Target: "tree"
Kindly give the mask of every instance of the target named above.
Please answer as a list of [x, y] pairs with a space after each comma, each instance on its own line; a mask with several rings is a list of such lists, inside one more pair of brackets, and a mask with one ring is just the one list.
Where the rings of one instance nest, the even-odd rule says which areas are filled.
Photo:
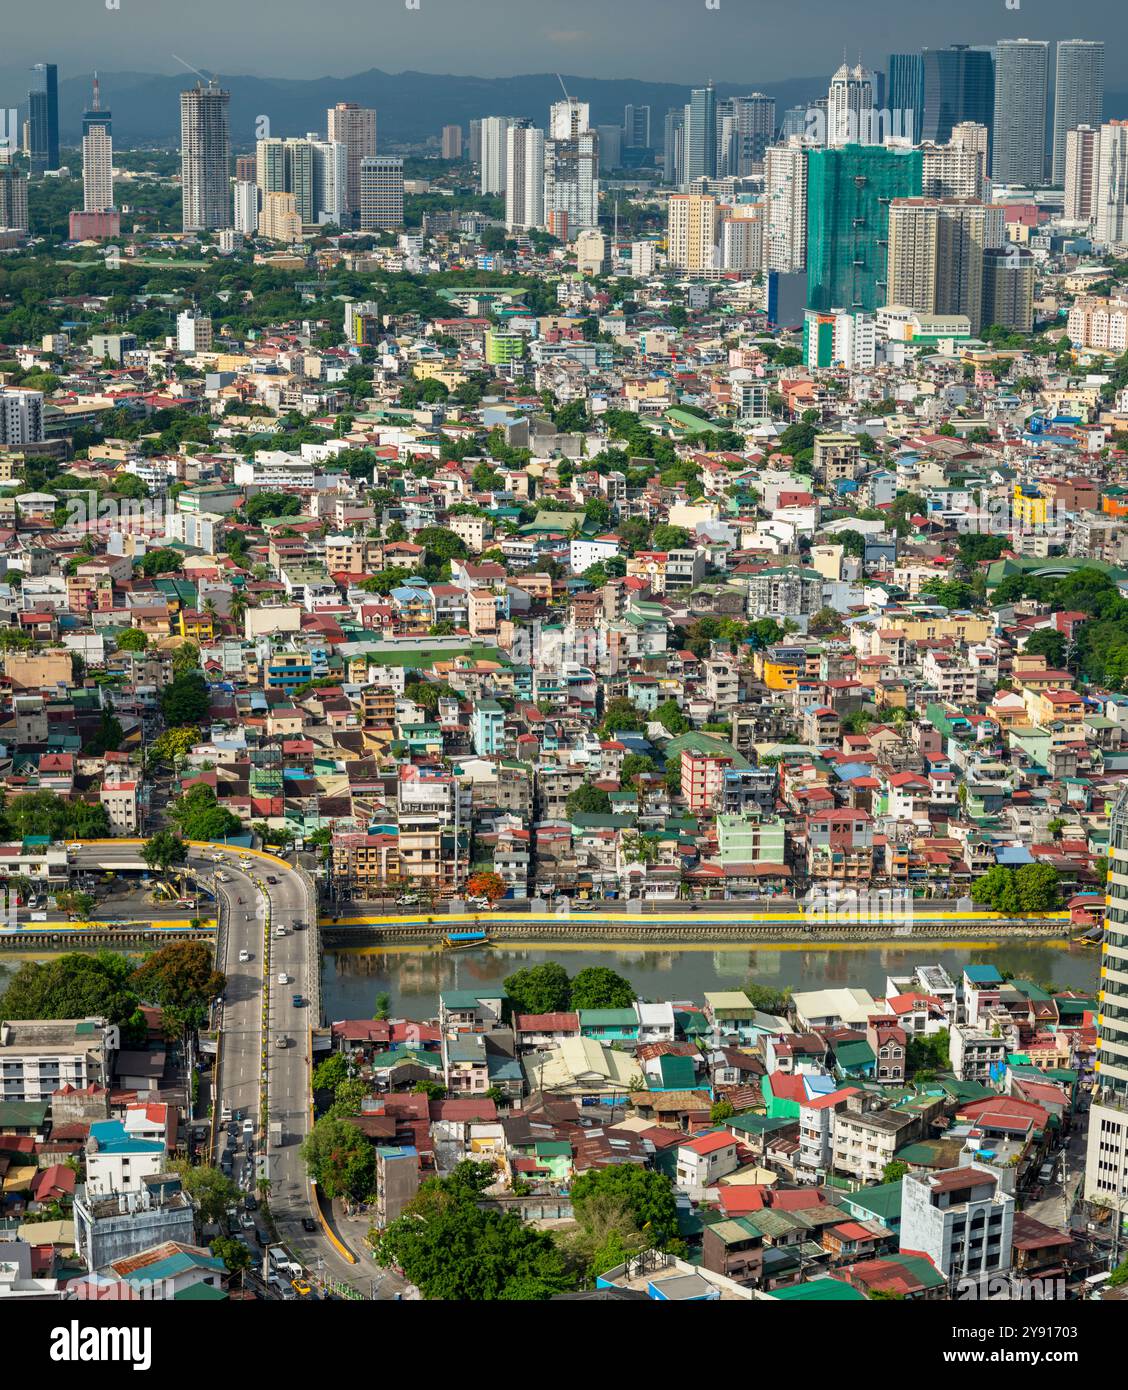
[[446, 1089], [443, 1084], [429, 1079], [419, 1079], [412, 1088], [412, 1093], [425, 1095], [432, 1100], [440, 1100], [446, 1097]]
[[887, 1184], [898, 1182], [910, 1172], [909, 1165], [901, 1161], [895, 1160], [889, 1162], [883, 1167], [882, 1182]]
[[606, 814], [610, 812], [610, 799], [608, 791], [594, 787], [590, 782], [584, 782], [572, 791], [566, 799], [565, 808], [569, 818], [579, 814]]
[[616, 972], [606, 967], [589, 967], [580, 971], [571, 982], [570, 1004], [573, 1010], [588, 1009], [626, 1008], [633, 1004], [637, 996], [630, 982]]
[[187, 755], [199, 740], [199, 730], [194, 727], [167, 728], [154, 741], [150, 747], [149, 753], [152, 760], [174, 766]]
[[950, 1069], [950, 1041], [948, 1029], [941, 1029], [936, 1034], [914, 1037], [909, 1040], [906, 1059], [909, 1072], [919, 1080], [926, 1079], [925, 1074], [931, 1077], [937, 1072]]
[[147, 577], [173, 572], [183, 567], [183, 555], [177, 550], [166, 547], [162, 547], [147, 553], [140, 562], [141, 573]]
[[317, 1183], [327, 1198], [362, 1201], [372, 1194], [375, 1184], [375, 1153], [370, 1143], [357, 1127], [341, 1116], [327, 1115], [317, 1120], [300, 1148], [300, 1155], [310, 1175]]
[[312, 1086], [314, 1090], [328, 1090], [334, 1092], [341, 1083], [349, 1078], [348, 1062], [342, 1053], [336, 1052], [316, 1065], [312, 1077]]
[[942, 607], [952, 610], [966, 609], [972, 605], [976, 594], [969, 583], [959, 580], [944, 580], [937, 578], [925, 581], [920, 587], [919, 592], [922, 598], [933, 597]]
[[467, 883], [468, 892], [473, 896], [485, 897], [492, 903], [497, 901], [504, 897], [507, 890], [507, 886], [504, 879], [495, 872], [479, 872], [470, 876]]
[[667, 551], [677, 549], [683, 549], [689, 546], [691, 538], [689, 532], [683, 527], [667, 524], [660, 524], [654, 528], [651, 539], [651, 544], [654, 549], [661, 551]]
[[667, 700], [657, 707], [654, 712], [654, 717], [673, 737], [686, 732], [691, 728], [690, 722], [682, 712], [676, 700], [672, 698]]
[[252, 1260], [251, 1251], [242, 1241], [229, 1237], [221, 1236], [214, 1240], [210, 1247], [212, 1254], [221, 1259], [228, 1273], [241, 1276], [250, 1267]]
[[197, 725], [205, 719], [208, 713], [210, 701], [207, 685], [202, 672], [197, 669], [187, 669], [174, 676], [173, 680], [163, 688], [159, 697], [162, 714], [167, 724], [176, 726]]
[[185, 1160], [174, 1160], [171, 1165], [172, 1169], [179, 1174], [183, 1187], [198, 1209], [201, 1225], [214, 1224], [222, 1221], [228, 1208], [239, 1200], [241, 1195], [239, 1188], [216, 1167], [206, 1165], [193, 1167]]
[[1059, 670], [1064, 668], [1066, 660], [1066, 640], [1064, 634], [1055, 628], [1039, 628], [1026, 641], [1023, 646], [1023, 653], [1043, 656], [1049, 668]]
[[651, 1246], [661, 1248], [677, 1237], [678, 1231], [677, 1209], [670, 1181], [664, 1174], [629, 1164], [620, 1164], [586, 1171], [573, 1180], [571, 1191], [573, 1210], [577, 1220], [582, 1225], [591, 1212], [591, 1204], [601, 1197], [610, 1196], [619, 1200], [632, 1216], [639, 1230], [645, 1233]]
[[972, 885], [971, 896], [973, 901], [986, 906], [995, 912], [1014, 914], [1019, 913], [1020, 907], [1013, 871], [1003, 866], [996, 865], [978, 878]]
[[1035, 863], [1022, 866], [1013, 874], [1021, 911], [1029, 913], [1053, 911], [1061, 905], [1060, 873], [1049, 865]]
[[138, 996], [132, 982], [133, 963], [123, 956], [109, 951], [102, 951], [95, 954], [67, 953], [42, 962], [28, 960], [21, 963], [0, 997], [0, 1017], [35, 1020], [81, 1018], [101, 1015], [132, 1033], [144, 1030], [144, 1016], [140, 1013]]
[[566, 971], [554, 961], [520, 970], [504, 980], [504, 989], [513, 1014], [538, 1014], [567, 1011], [571, 1003], [571, 985]]
[[240, 833], [243, 829], [242, 820], [218, 804], [215, 791], [206, 783], [201, 782], [194, 785], [182, 796], [171, 803], [168, 809], [168, 815], [187, 839], [200, 841], [220, 840], [227, 836]]
[[615, 697], [605, 705], [602, 729], [604, 738], [610, 738], [615, 732], [620, 730], [625, 732], [640, 731], [645, 727], [646, 719], [642, 712], [626, 697]]
[[791, 1006], [791, 988], [776, 989], [749, 979], [744, 986], [744, 991], [755, 1009], [761, 1012], [777, 1016], [786, 1016]]
[[427, 1178], [403, 1215], [380, 1233], [374, 1230], [369, 1236], [378, 1262], [396, 1267], [430, 1299], [452, 1301], [543, 1300], [572, 1287], [577, 1280], [551, 1237], [522, 1222], [516, 1213], [479, 1209], [477, 1177], [465, 1181], [456, 1170], [450, 1179]]
[[144, 651], [148, 646], [148, 637], [142, 630], [135, 628], [130, 628], [119, 633], [115, 640], [116, 645], [119, 650], [132, 651]]
[[731, 1102], [726, 1099], [721, 1099], [713, 1103], [710, 1110], [710, 1124], [718, 1125], [735, 1115], [735, 1109]]
[[624, 757], [620, 766], [620, 778], [623, 783], [631, 783], [639, 775], [653, 772], [655, 768], [654, 760], [647, 755], [637, 754], [629, 754]]
[[165, 872], [174, 864], [184, 864], [187, 859], [187, 847], [182, 839], [172, 831], [159, 831], [143, 845], [142, 855], [149, 868]]

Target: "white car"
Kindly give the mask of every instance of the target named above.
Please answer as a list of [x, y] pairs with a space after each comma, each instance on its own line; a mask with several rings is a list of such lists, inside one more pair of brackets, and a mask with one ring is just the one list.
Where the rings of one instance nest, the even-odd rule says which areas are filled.
[[287, 985], [290, 981], [289, 976], [284, 972], [278, 974], [277, 981], [278, 985]]
[[276, 1047], [283, 1049], [288, 1048], [290, 1041], [288, 1037], [283, 1035], [278, 1037], [276, 1041]]
[[419, 900], [418, 895], [412, 894], [399, 896], [395, 901], [397, 906], [405, 907], [416, 904]]
[[285, 937], [288, 933], [288, 929], [282, 925], [277, 925], [274, 930], [274, 935], [277, 937]]
[[250, 962], [252, 958], [251, 954], [248, 950], [244, 949], [240, 950], [238, 959], [240, 963], [245, 963]]

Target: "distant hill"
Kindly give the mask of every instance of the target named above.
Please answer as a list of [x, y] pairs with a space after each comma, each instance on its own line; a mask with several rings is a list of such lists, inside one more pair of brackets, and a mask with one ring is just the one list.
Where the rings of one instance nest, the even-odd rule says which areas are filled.
[[[491, 79], [410, 72], [392, 74], [374, 69], [345, 78], [289, 79], [221, 75], [222, 85], [231, 92], [230, 121], [233, 147], [251, 148], [259, 115], [269, 116], [273, 133], [292, 136], [325, 129], [327, 107], [346, 99], [377, 109], [379, 147], [420, 142], [439, 133], [444, 124], [458, 124], [467, 129], [470, 120], [487, 115], [527, 116], [544, 125], [550, 104], [562, 96], [560, 81], [554, 73]], [[193, 84], [192, 76], [99, 71], [103, 104], [112, 110], [115, 141], [122, 147], [147, 144], [177, 145], [179, 141], [179, 93]], [[591, 103], [593, 123], [620, 124], [626, 103], [652, 105], [652, 140], [660, 146], [665, 111], [688, 101], [688, 87], [623, 79], [593, 79], [564, 74], [568, 94]], [[62, 142], [72, 144], [79, 138], [81, 115], [89, 104], [92, 76], [60, 74], [60, 121]], [[719, 97], [761, 90], [776, 98], [779, 111], [826, 93], [825, 77], [790, 79], [762, 86], [718, 84]], [[26, 100], [29, 74], [20, 69], [0, 68], [0, 107], [21, 106]]]

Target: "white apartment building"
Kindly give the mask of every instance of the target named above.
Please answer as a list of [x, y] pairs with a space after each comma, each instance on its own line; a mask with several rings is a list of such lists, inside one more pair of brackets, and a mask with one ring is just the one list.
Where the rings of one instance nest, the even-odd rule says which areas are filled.
[[1012, 1258], [1012, 1245], [1015, 1199], [1001, 1188], [999, 1174], [972, 1162], [966, 1166], [936, 1172], [908, 1175], [903, 1179], [900, 1248], [926, 1254], [945, 1277], [980, 1278], [1010, 1269]]
[[117, 1048], [117, 1029], [107, 1028], [103, 1018], [63, 1020], [0, 1021], [0, 1101], [49, 1101], [52, 1093], [67, 1085], [83, 1090], [92, 1083], [107, 1085], [107, 1053]]

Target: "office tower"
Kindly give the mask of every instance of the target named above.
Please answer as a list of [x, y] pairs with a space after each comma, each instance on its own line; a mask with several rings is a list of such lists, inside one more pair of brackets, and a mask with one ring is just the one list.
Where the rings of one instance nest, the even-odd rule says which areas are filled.
[[827, 101], [826, 143], [831, 149], [851, 144], [869, 144], [874, 142], [870, 133], [873, 122], [874, 95], [872, 75], [859, 64], [851, 68], [844, 62], [834, 74], [831, 80]]
[[569, 237], [582, 231], [598, 228], [599, 168], [599, 139], [596, 131], [584, 130], [573, 137], [546, 139], [544, 145], [544, 212], [546, 219], [554, 218], [553, 225], [558, 225], [558, 214], [564, 214]]
[[1010, 331], [1028, 333], [1032, 331], [1034, 322], [1033, 302], [1035, 278], [1035, 263], [1033, 255], [1023, 248], [1010, 245], [986, 250], [984, 257], [983, 304], [983, 321], [986, 326], [997, 325]]
[[685, 108], [675, 108], [668, 111], [664, 123], [663, 170], [663, 182], [674, 185], [680, 184], [684, 163]]
[[1103, 121], [1104, 85], [1104, 43], [1077, 39], [1058, 43], [1056, 60], [1052, 180], [1055, 185], [1063, 184], [1066, 138], [1069, 131], [1083, 125], [1099, 127]]
[[477, 164], [481, 161], [482, 141], [482, 119], [472, 119], [469, 124], [469, 145], [468, 150], [471, 163]]
[[213, 79], [180, 93], [181, 127], [181, 162], [183, 229], [187, 232], [203, 231], [230, 225], [231, 197], [229, 182], [230, 150], [228, 120], [230, 93], [218, 87]]
[[295, 208], [303, 223], [309, 225], [317, 221], [314, 166], [314, 142], [309, 139], [285, 138], [272, 138], [258, 142], [256, 153], [257, 183], [264, 196], [270, 193], [291, 193], [295, 200]]
[[257, 183], [257, 160], [254, 154], [244, 154], [235, 156], [235, 182], [246, 182]]
[[986, 163], [986, 133], [983, 127], [968, 123], [956, 128], [948, 145], [936, 145], [928, 141], [922, 145], [922, 192], [924, 197], [984, 199], [987, 194]]
[[624, 110], [624, 133], [623, 142], [625, 148], [649, 148], [651, 144], [651, 109], [649, 105], [626, 104]]
[[84, 199], [83, 207], [85, 212], [102, 212], [113, 208], [113, 161], [110, 111], [101, 109], [98, 77], [94, 74], [92, 107], [82, 117], [82, 148]]
[[889, 55], [886, 83], [886, 102], [895, 119], [899, 120], [909, 144], [919, 143], [923, 124], [924, 92], [924, 72], [922, 55], [918, 53]]
[[590, 105], [572, 97], [551, 104], [547, 137], [556, 140], [565, 140], [575, 138], [581, 133], [590, 129]]
[[28, 211], [28, 177], [11, 165], [0, 165], [0, 229], [13, 229], [25, 232], [29, 231]]
[[1096, 240], [1110, 247], [1120, 247], [1128, 243], [1128, 121], [1113, 121], [1102, 124], [1096, 158], [1096, 182], [1094, 202], [1094, 233]]
[[322, 141], [310, 136], [313, 161], [313, 199], [316, 222], [322, 225], [346, 226], [349, 218], [347, 200], [348, 163], [346, 145], [337, 141]]
[[404, 174], [402, 158], [376, 157], [362, 160], [360, 171], [360, 229], [369, 231], [403, 227]]
[[360, 177], [361, 163], [364, 159], [375, 157], [377, 144], [376, 111], [353, 103], [341, 102], [328, 110], [327, 125], [327, 140], [345, 145], [347, 157], [346, 199], [349, 218], [355, 223], [358, 217], [360, 202]]
[[991, 177], [995, 183], [1036, 186], [1045, 179], [1046, 130], [1049, 60], [1049, 43], [1024, 39], [999, 41], [995, 50], [995, 86], [993, 116], [994, 139], [991, 163]]
[[765, 192], [764, 263], [769, 270], [788, 273], [805, 269], [807, 242], [807, 148], [797, 143], [769, 147], [765, 155]]
[[717, 200], [711, 195], [687, 194], [673, 194], [668, 202], [667, 253], [669, 266], [690, 273], [700, 273], [713, 269], [716, 260]]
[[619, 168], [622, 163], [622, 128], [617, 125], [599, 125], [595, 128], [599, 139], [599, 167], [601, 171], [611, 171]]
[[780, 125], [779, 138], [780, 144], [785, 145], [794, 138], [801, 138], [805, 136], [807, 130], [808, 110], [804, 105], [789, 108], [784, 112]]
[[1094, 205], [1096, 166], [1100, 142], [1100, 130], [1091, 126], [1083, 125], [1067, 133], [1064, 178], [1065, 187], [1064, 216], [1067, 220], [1085, 222], [1094, 217]]
[[955, 125], [969, 121], [987, 126], [989, 149], [994, 115], [994, 77], [992, 56], [989, 50], [972, 48], [966, 45], [952, 45], [944, 49], [926, 48], [922, 53], [924, 101], [921, 139], [940, 144], [947, 142]]
[[775, 101], [760, 92], [744, 97], [735, 97], [719, 104], [717, 110], [718, 151], [717, 160], [717, 177], [742, 177], [762, 171], [764, 152], [774, 136]]
[[302, 236], [302, 218], [298, 211], [294, 194], [281, 191], [260, 192], [261, 206], [258, 219], [258, 235], [266, 239], [290, 244], [300, 241]]
[[934, 199], [922, 198], [893, 199], [888, 208], [888, 239], [887, 303], [904, 306], [928, 314], [968, 316], [972, 333], [979, 333], [987, 321], [984, 316], [984, 260], [986, 251], [1004, 246], [1005, 237], [1004, 207], [964, 199]]
[[848, 146], [837, 150], [809, 150], [807, 181], [807, 296], [809, 308], [825, 311], [835, 308], [872, 312], [887, 301], [888, 204], [893, 198], [921, 196], [922, 160], [920, 152], [871, 146]]
[[1114, 1209], [1113, 1228], [1118, 1230], [1128, 1190], [1128, 967], [1128, 790], [1120, 791], [1110, 818], [1108, 871], [1106, 887], [1108, 905], [1102, 946], [1095, 1087], [1088, 1117], [1088, 1134], [1083, 1197], [1087, 1201], [1097, 1201]]
[[45, 437], [43, 411], [43, 392], [24, 389], [0, 387], [0, 446], [19, 446], [43, 441]]
[[507, 133], [513, 118], [505, 117], [486, 117], [481, 122], [480, 191], [483, 196], [497, 195], [505, 192], [507, 148]]
[[48, 63], [37, 63], [31, 69], [37, 76], [36, 84], [29, 93], [29, 130], [28, 149], [33, 172], [54, 171], [60, 167], [59, 150], [58, 94], [57, 65]]
[[442, 128], [442, 159], [447, 160], [460, 160], [462, 156], [463, 143], [462, 130], [459, 125], [447, 125]]
[[686, 188], [698, 178], [712, 178], [716, 176], [716, 99], [715, 90], [711, 82], [706, 87], [692, 89], [690, 102], [685, 106], [684, 155], [684, 168], [681, 173], [680, 182]]
[[506, 223], [509, 230], [524, 230], [544, 227], [544, 196], [545, 144], [544, 131], [533, 126], [532, 121], [521, 120], [512, 122], [507, 132], [506, 159]]
[[253, 237], [257, 234], [259, 219], [260, 191], [256, 182], [237, 178], [234, 185], [234, 228], [245, 237]]

